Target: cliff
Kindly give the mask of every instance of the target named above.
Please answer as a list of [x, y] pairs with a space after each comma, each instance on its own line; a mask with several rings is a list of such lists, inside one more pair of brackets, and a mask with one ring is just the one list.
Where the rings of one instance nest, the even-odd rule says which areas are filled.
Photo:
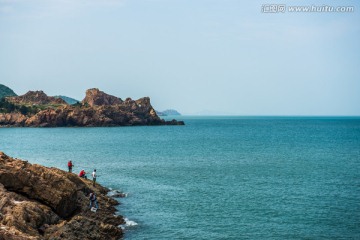
[[[123, 234], [122, 230], [118, 226], [125, 223], [121, 216], [114, 215], [116, 210], [114, 206], [118, 204], [117, 201], [107, 196], [108, 189], [97, 184], [94, 188], [90, 180], [83, 179], [72, 173], [68, 173], [55, 168], [49, 168], [35, 164], [31, 164], [25, 161], [14, 159], [0, 152], [0, 239], [14, 240], [21, 239], [110, 239], [119, 239]], [[88, 196], [91, 191], [96, 192], [100, 208], [95, 212], [90, 211]]]
[[70, 105], [61, 99], [47, 96], [43, 91], [30, 91], [23, 96], [13, 97], [7, 97], [5, 102], [0, 102], [0, 126], [33, 127], [52, 127], [75, 126], [85, 127], [86, 126], [123, 126], [146, 125], [184, 125], [184, 122], [175, 120], [167, 121], [160, 119], [151, 105], [150, 98], [146, 97], [135, 100], [128, 98], [124, 101], [114, 96], [107, 94], [95, 88], [86, 91], [86, 95], [80, 104]]

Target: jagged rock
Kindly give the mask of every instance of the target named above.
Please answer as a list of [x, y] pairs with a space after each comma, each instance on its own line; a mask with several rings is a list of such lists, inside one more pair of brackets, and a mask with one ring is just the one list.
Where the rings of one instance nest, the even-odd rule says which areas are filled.
[[91, 88], [93, 89], [89, 89], [86, 91], [86, 95], [82, 102], [83, 104], [87, 104], [92, 107], [95, 106], [112, 105], [121, 104], [123, 101], [121, 99], [111, 95], [105, 93], [96, 88]]
[[[95, 188], [92, 185], [92, 181], [80, 178], [76, 175], [72, 173], [68, 173], [56, 168], [49, 168], [19, 160], [9, 157], [0, 151], [0, 239], [115, 239], [119, 239], [123, 234], [121, 229], [116, 226], [124, 223], [123, 217], [114, 215], [116, 210], [114, 206], [118, 204], [116, 200], [110, 198], [106, 195], [109, 190], [97, 184]], [[95, 213], [90, 211], [88, 205], [89, 204], [88, 195], [89, 191], [94, 191], [97, 195], [98, 200], [101, 208]]]
[[78, 126], [121, 126], [144, 125], [184, 125], [184, 122], [175, 120], [167, 122], [159, 118], [152, 106], [150, 102], [150, 98], [146, 97], [135, 100], [128, 98], [124, 101], [119, 98], [107, 94], [97, 89], [90, 89], [86, 91], [86, 96], [82, 102], [82, 105], [75, 105], [61, 104], [57, 106], [51, 106], [44, 109], [41, 107], [36, 108], [38, 102], [49, 102], [51, 97], [47, 97], [42, 91], [36, 93], [34, 98], [34, 92], [18, 97], [7, 98], [14, 104], [25, 103], [30, 104], [32, 98], [34, 101], [36, 111], [33, 113], [33, 109], [26, 115], [17, 112], [5, 113], [0, 113], [0, 126], [49, 127]]

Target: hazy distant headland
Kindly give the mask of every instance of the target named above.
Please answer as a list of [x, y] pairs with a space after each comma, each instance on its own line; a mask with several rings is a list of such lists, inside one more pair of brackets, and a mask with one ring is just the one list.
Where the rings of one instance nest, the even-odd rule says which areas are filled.
[[157, 115], [160, 116], [181, 116], [181, 112], [180, 114], [177, 110], [171, 109], [166, 109], [168, 110], [160, 111], [156, 111]]
[[149, 97], [144, 97], [134, 101], [130, 98], [123, 100], [119, 98], [105, 93], [96, 88], [86, 90], [86, 97], [80, 102], [69, 104], [68, 102], [75, 99], [68, 99], [65, 101], [62, 96], [51, 97], [46, 95], [43, 91], [30, 91], [23, 95], [18, 96], [3, 85], [1, 89], [5, 89], [7, 95], [0, 95], [0, 127], [62, 127], [69, 126], [86, 127], [109, 126], [125, 126], [148, 125], [184, 125], [184, 121], [167, 121], [160, 119], [153, 107], [151, 105]]

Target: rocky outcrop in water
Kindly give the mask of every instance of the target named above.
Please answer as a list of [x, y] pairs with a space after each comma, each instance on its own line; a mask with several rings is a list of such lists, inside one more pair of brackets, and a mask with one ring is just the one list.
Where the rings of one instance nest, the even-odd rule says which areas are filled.
[[[122, 230], [118, 226], [125, 223], [123, 217], [114, 215], [117, 201], [107, 196], [108, 189], [97, 184], [94, 188], [90, 180], [83, 179], [72, 173], [68, 173], [56, 168], [49, 168], [35, 164], [31, 164], [25, 161], [14, 159], [0, 152], [0, 239], [12, 240], [13, 239], [50, 239], [54, 240], [61, 239], [119, 239], [123, 234]], [[88, 196], [91, 191], [96, 192], [100, 207], [97, 212], [90, 211]]]
[[33, 127], [52, 127], [75, 126], [85, 127], [86, 126], [123, 126], [146, 125], [184, 125], [184, 122], [175, 120], [167, 121], [160, 119], [151, 105], [150, 98], [146, 97], [135, 100], [128, 98], [124, 101], [119, 98], [107, 94], [97, 89], [90, 89], [86, 91], [86, 95], [81, 104], [70, 105], [61, 99], [47, 96], [44, 92], [40, 91], [33, 92], [31, 91], [22, 96], [6, 98], [6, 102], [0, 104], [0, 126]]

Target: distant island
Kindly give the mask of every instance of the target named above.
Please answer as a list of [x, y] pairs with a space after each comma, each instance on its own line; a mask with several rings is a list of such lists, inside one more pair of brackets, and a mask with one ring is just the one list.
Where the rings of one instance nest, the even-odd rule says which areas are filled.
[[18, 96], [10, 89], [5, 86], [1, 88], [1, 92], [5, 92], [0, 100], [0, 127], [69, 127], [73, 126], [82, 127], [115, 126], [157, 125], [184, 125], [184, 121], [167, 121], [160, 119], [151, 105], [149, 96], [135, 100], [128, 98], [124, 100], [119, 98], [105, 93], [96, 88], [88, 89], [85, 97], [81, 102], [77, 102], [73, 104], [68, 104], [69, 99], [65, 98], [67, 101], [62, 98], [63, 96], [52, 97], [48, 96], [42, 91], [30, 91], [23, 95]]
[[156, 111], [157, 115], [160, 116], [180, 116], [181, 114], [177, 111], [173, 109], [166, 109], [168, 110], [160, 111]]

